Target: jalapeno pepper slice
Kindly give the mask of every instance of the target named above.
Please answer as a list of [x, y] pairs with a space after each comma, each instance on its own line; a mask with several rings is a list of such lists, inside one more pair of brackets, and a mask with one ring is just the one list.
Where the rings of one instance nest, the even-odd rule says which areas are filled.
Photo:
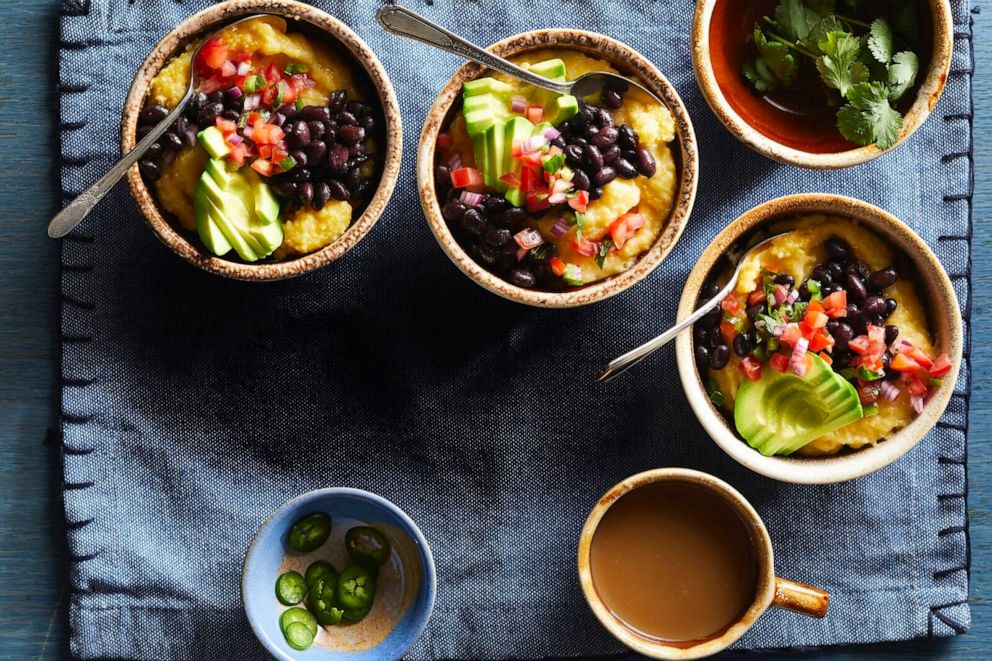
[[288, 539], [288, 546], [295, 551], [303, 553], [314, 551], [327, 541], [331, 531], [331, 518], [325, 513], [314, 513], [302, 518], [294, 523], [289, 532]]
[[345, 545], [351, 559], [355, 562], [374, 569], [379, 567], [388, 559], [391, 547], [389, 542], [385, 535], [375, 528], [368, 526], [357, 526], [348, 530], [345, 537]]
[[338, 605], [349, 619], [361, 619], [371, 607], [374, 600], [376, 588], [376, 575], [369, 569], [356, 563], [344, 570], [339, 577], [336, 594]]

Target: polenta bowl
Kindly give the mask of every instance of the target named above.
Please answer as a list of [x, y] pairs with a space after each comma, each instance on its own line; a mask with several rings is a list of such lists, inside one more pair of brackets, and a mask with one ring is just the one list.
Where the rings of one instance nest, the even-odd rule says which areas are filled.
[[926, 244], [902, 222], [875, 206], [844, 196], [810, 194], [784, 197], [762, 204], [738, 218], [711, 243], [690, 275], [677, 314], [682, 319], [723, 288], [737, 264], [736, 258], [749, 246], [770, 237], [776, 237], [744, 261], [737, 283], [715, 310], [678, 338], [676, 352], [680, 377], [693, 410], [714, 441], [737, 461], [768, 477], [796, 483], [831, 483], [855, 478], [890, 464], [920, 441], [944, 412], [957, 380], [963, 345], [960, 312], [951, 282]]
[[[179, 25], [156, 46], [134, 79], [125, 107], [121, 146], [126, 152], [184, 97], [192, 70], [198, 72], [200, 84], [184, 113], [128, 174], [131, 189], [148, 223], [163, 242], [190, 263], [223, 276], [247, 280], [281, 279], [309, 272], [345, 254], [370, 230], [391, 196], [400, 164], [402, 136], [399, 112], [394, 91], [378, 59], [354, 32], [330, 15], [292, 0], [237, 0], [206, 9]], [[221, 31], [204, 43], [207, 34], [247, 16], [258, 16]]]
[[632, 286], [658, 265], [675, 245], [689, 217], [696, 189], [697, 155], [694, 135], [686, 110], [673, 87], [653, 65], [629, 47], [602, 35], [574, 30], [541, 30], [514, 36], [491, 46], [489, 50], [550, 79], [571, 80], [591, 71], [608, 70], [632, 77], [662, 100], [662, 104], [638, 88], [620, 84], [584, 99], [548, 92], [474, 64], [463, 65], [442, 90], [429, 113], [420, 141], [418, 167], [421, 201], [431, 228], [445, 253], [465, 274], [490, 291], [512, 300], [541, 307], [570, 307], [598, 301]]

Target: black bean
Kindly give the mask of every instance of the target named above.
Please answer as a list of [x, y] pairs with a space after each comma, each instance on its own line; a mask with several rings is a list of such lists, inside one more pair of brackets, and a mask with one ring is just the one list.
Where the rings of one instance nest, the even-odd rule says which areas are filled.
[[297, 167], [289, 172], [294, 180], [300, 183], [311, 180], [311, 170], [306, 167]]
[[834, 282], [842, 282], [845, 274], [844, 267], [840, 263], [832, 261], [826, 265], [826, 269]]
[[352, 159], [365, 155], [365, 149], [364, 145], [360, 143], [357, 143], [349, 146], [349, 157]]
[[703, 287], [701, 295], [704, 300], [709, 300], [716, 296], [721, 290], [720, 286], [715, 283], [709, 283]]
[[322, 122], [325, 120], [330, 119], [331, 114], [327, 107], [313, 106], [304, 106], [299, 114], [302, 119], [308, 121], [318, 121]]
[[868, 279], [868, 283], [873, 289], [882, 290], [894, 284], [899, 275], [893, 267], [889, 266], [879, 270], [871, 274]]
[[305, 150], [309, 162], [314, 163], [321, 163], [327, 158], [327, 148], [325, 142], [318, 140], [314, 140], [308, 144]]
[[583, 133], [586, 138], [591, 142], [594, 137], [597, 136], [600, 130], [599, 127], [595, 126], [594, 124], [590, 123], [585, 128]]
[[361, 170], [359, 167], [352, 167], [345, 176], [343, 183], [348, 190], [356, 190], [362, 179]]
[[695, 347], [695, 355], [698, 366], [702, 369], [709, 367], [710, 352], [708, 347], [698, 343]]
[[317, 211], [321, 211], [331, 197], [331, 192], [329, 186], [324, 182], [317, 182], [313, 188], [313, 199], [311, 203], [312, 207]]
[[512, 240], [512, 234], [509, 230], [501, 228], [490, 228], [485, 234], [484, 239], [489, 245], [500, 247], [505, 245]]
[[848, 272], [845, 281], [848, 296], [856, 302], [859, 302], [865, 299], [867, 292], [864, 284], [859, 276], [853, 272]]
[[849, 263], [846, 270], [849, 273], [856, 273], [862, 280], [866, 280], [870, 275], [871, 272], [869, 267], [863, 262], [856, 260]]
[[788, 274], [778, 274], [774, 279], [775, 284], [783, 285], [790, 288], [794, 286], [795, 282], [794, 277]]
[[611, 126], [603, 128], [594, 136], [590, 139], [591, 143], [602, 149], [612, 145], [617, 141], [618, 133], [617, 129]]
[[595, 200], [601, 198], [604, 193], [604, 189], [600, 186], [596, 186], [589, 191], [590, 199]]
[[751, 346], [747, 337], [743, 334], [738, 334], [733, 341], [733, 349], [735, 354], [742, 358], [748, 355], [751, 349]]
[[442, 215], [447, 221], [452, 222], [460, 220], [468, 208], [463, 203], [456, 201], [451, 201], [444, 205], [441, 210]]
[[842, 322], [837, 324], [836, 329], [831, 333], [835, 341], [835, 349], [843, 351], [847, 349], [849, 343], [854, 337], [854, 332], [851, 326], [847, 323]]
[[190, 108], [194, 110], [201, 109], [206, 106], [209, 102], [208, 96], [202, 91], [197, 91], [193, 96], [190, 102]]
[[337, 179], [330, 179], [325, 183], [328, 187], [330, 196], [334, 199], [343, 201], [348, 199], [352, 196], [348, 188], [344, 183]]
[[324, 123], [318, 120], [311, 120], [306, 123], [311, 144], [314, 141], [319, 140], [324, 136], [326, 129]]
[[336, 143], [328, 149], [327, 160], [328, 166], [332, 173], [339, 174], [344, 174], [347, 169], [347, 163], [350, 156], [349, 149], [344, 145]]
[[651, 152], [644, 148], [638, 148], [636, 151], [636, 164], [638, 172], [645, 177], [650, 178], [655, 174], [657, 167], [655, 158]]
[[352, 145], [361, 142], [365, 137], [365, 131], [362, 127], [354, 125], [344, 125], [339, 127], [338, 132], [338, 140], [345, 145]]
[[583, 160], [583, 151], [582, 147], [576, 144], [567, 145], [564, 150], [565, 157], [568, 164], [574, 167], [582, 164]]
[[696, 343], [706, 345], [708, 338], [709, 334], [709, 330], [705, 326], [700, 324], [696, 324], [693, 328], [693, 335]]
[[860, 310], [859, 306], [855, 303], [851, 302], [846, 307], [846, 316], [849, 320], [854, 318], [860, 315]]
[[[604, 166], [604, 160], [601, 152], [598, 147], [592, 144], [589, 144], [584, 147], [583, 153], [584, 160], [591, 170], [596, 171], [602, 169]], [[595, 180], [595, 175], [592, 176]]]
[[613, 165], [621, 156], [621, 150], [615, 143], [605, 148], [602, 153], [603, 153], [604, 163], [607, 165]]
[[746, 307], [746, 312], [747, 318], [752, 322], [754, 322], [757, 316], [762, 310], [764, 306], [760, 303]]
[[719, 344], [710, 352], [710, 367], [715, 370], [719, 370], [726, 366], [729, 361], [730, 355], [730, 351], [726, 344]]
[[286, 119], [286, 121], [290, 121], [295, 120], [297, 115], [297, 111], [294, 104], [284, 104], [277, 109], [277, 113], [283, 115]]
[[574, 172], [572, 182], [574, 187], [578, 190], [589, 191], [591, 184], [589, 177], [584, 170], [576, 169]]
[[207, 106], [204, 111], [208, 121], [198, 121], [197, 123], [204, 125], [213, 124], [218, 116], [219, 116], [224, 112], [225, 108], [222, 103], [214, 102]]
[[884, 316], [888, 317], [897, 309], [898, 305], [897, 301], [893, 298], [885, 298], [886, 307], [886, 311]]
[[357, 117], [366, 117], [372, 114], [372, 108], [366, 104], [355, 100], [351, 100], [346, 102], [344, 109]]
[[592, 180], [593, 185], [599, 188], [601, 188], [615, 179], [617, 175], [617, 170], [609, 166], [605, 166], [593, 175]]
[[301, 203], [308, 205], [312, 202], [314, 194], [314, 185], [310, 182], [305, 182], [299, 185], [299, 195]]
[[161, 140], [165, 149], [175, 151], [179, 151], [183, 146], [183, 141], [177, 133], [169, 131], [163, 135]]
[[462, 228], [471, 235], [481, 238], [485, 234], [488, 229], [488, 224], [481, 214], [476, 209], [468, 209], [463, 215], [461, 221]]
[[143, 159], [139, 161], [139, 170], [143, 177], [151, 181], [157, 180], [162, 174], [159, 166], [155, 161], [147, 159]]
[[290, 146], [297, 149], [302, 149], [311, 142], [311, 137], [307, 121], [299, 120], [292, 124], [288, 133], [288, 141]]
[[620, 93], [614, 90], [607, 90], [602, 93], [601, 98], [603, 105], [614, 110], [621, 108], [623, 104], [623, 99]]
[[270, 184], [275, 192], [282, 197], [289, 198], [294, 198], [298, 196], [299, 192], [299, 184], [288, 177], [274, 177], [270, 179]]
[[447, 165], [440, 164], [435, 167], [434, 173], [435, 181], [435, 185], [441, 188], [446, 188], [451, 186], [450, 175], [450, 170]]
[[834, 283], [821, 289], [822, 296], [825, 296], [843, 291], [844, 291], [844, 287], [840, 284]]
[[722, 341], [719, 332], [719, 326], [722, 320], [722, 311], [718, 306], [708, 311], [702, 318], [702, 323], [709, 325], [712, 329], [710, 337], [710, 344], [711, 346]]
[[811, 279], [816, 280], [822, 286], [831, 284], [833, 282], [833, 278], [824, 265], [818, 265], [812, 270]]
[[885, 333], [885, 338], [884, 340], [886, 345], [891, 345], [898, 337], [899, 333], [899, 329], [897, 326], [889, 324], [884, 327]]
[[638, 174], [637, 168], [627, 160], [623, 158], [618, 158], [612, 166], [616, 171], [617, 175], [625, 179], [634, 179]]
[[832, 319], [827, 321], [825, 328], [832, 336], [840, 324], [841, 323], [834, 319]]
[[529, 288], [533, 287], [536, 283], [536, 278], [532, 272], [523, 268], [513, 268], [509, 274], [509, 281], [518, 287]]
[[330, 114], [338, 114], [345, 108], [347, 96], [347, 92], [344, 90], [334, 90], [329, 96], [328, 108]]
[[567, 147], [567, 143], [564, 135], [559, 135], [551, 141], [551, 145], [563, 150]]
[[528, 215], [525, 210], [515, 207], [509, 209], [505, 212], [504, 216], [508, 225], [513, 226], [518, 226], [527, 221]]
[[486, 195], [483, 202], [486, 212], [490, 214], [501, 214], [510, 208], [510, 203], [505, 198], [492, 195]]
[[346, 125], [358, 126], [358, 120], [351, 112], [343, 111], [338, 113], [336, 117], [339, 127], [342, 127]]
[[827, 252], [832, 259], [842, 262], [846, 262], [849, 258], [851, 253], [850, 246], [844, 241], [836, 237], [831, 237], [826, 240], [825, 245]]
[[618, 128], [618, 143], [621, 148], [625, 150], [636, 150], [639, 146], [639, 139], [638, 135], [634, 129], [625, 123]]
[[879, 296], [870, 296], [864, 300], [862, 307], [863, 313], [880, 316], [885, 315], [886, 307], [885, 300]]
[[612, 127], [614, 126], [614, 122], [613, 115], [606, 108], [596, 108], [594, 112], [594, 120], [601, 129]]
[[882, 327], [884, 324], [884, 318], [880, 315], [874, 314], [866, 312], [862, 312], [862, 320], [867, 328], [868, 325]]
[[142, 124], [151, 125], [155, 125], [162, 121], [168, 114], [169, 110], [164, 106], [156, 104], [144, 107], [139, 116], [139, 122]]
[[579, 147], [584, 149], [588, 142], [585, 138], [581, 137], [577, 137], [571, 140], [571, 144], [578, 145]]

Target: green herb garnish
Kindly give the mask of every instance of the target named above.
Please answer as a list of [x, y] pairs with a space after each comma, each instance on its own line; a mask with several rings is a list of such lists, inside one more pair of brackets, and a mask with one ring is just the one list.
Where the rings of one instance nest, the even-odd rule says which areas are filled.
[[292, 170], [297, 164], [296, 160], [291, 156], [290, 156], [278, 162], [281, 169], [285, 172]]
[[574, 217], [574, 223], [576, 226], [576, 240], [580, 241], [582, 237], [582, 232], [585, 220], [585, 215], [579, 212], [575, 212]]
[[600, 245], [595, 261], [600, 269], [604, 268], [605, 259], [609, 251], [613, 248], [614, 244], [611, 238], [607, 237]]
[[310, 69], [307, 65], [299, 63], [290, 63], [286, 65], [284, 70], [286, 74], [290, 76], [294, 75], [298, 73], [302, 73], [306, 72]]
[[[875, 145], [882, 150], [894, 145], [902, 129], [903, 115], [891, 105], [897, 102], [914, 86], [919, 69], [918, 55], [902, 47], [918, 37], [918, 18], [912, 0], [893, 0], [888, 17], [879, 17], [868, 23], [840, 13], [837, 0], [780, 0], [772, 17], [765, 17], [755, 26], [754, 43], [758, 56], [744, 60], [741, 72], [757, 91], [762, 93], [793, 85], [801, 74], [818, 75], [825, 86], [838, 92], [844, 105], [837, 111], [837, 127], [844, 138], [858, 145]], [[848, 7], [857, 4], [851, 0], [843, 0]]]
[[712, 403], [717, 406], [721, 406], [726, 402], [725, 397], [718, 387], [716, 383], [712, 378], [707, 381], [707, 392]]
[[885, 372], [869, 370], [863, 366], [858, 366], [856, 371], [857, 377], [865, 381], [875, 381], [883, 378]]
[[555, 155], [546, 157], [543, 162], [543, 167], [544, 171], [550, 174], [556, 174], [565, 162], [565, 156], [562, 154], [557, 154]]
[[305, 107], [303, 102], [302, 97], [298, 97], [296, 101], [295, 105], [297, 112], [300, 112]]
[[245, 80], [244, 87], [244, 91], [250, 94], [257, 92], [266, 86], [266, 79], [260, 75], [254, 75], [249, 77]]

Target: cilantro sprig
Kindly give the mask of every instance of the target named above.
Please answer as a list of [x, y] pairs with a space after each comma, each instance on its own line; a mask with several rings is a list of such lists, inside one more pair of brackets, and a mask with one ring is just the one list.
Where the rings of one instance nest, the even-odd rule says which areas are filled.
[[744, 59], [741, 72], [757, 91], [762, 93], [793, 85], [801, 76], [818, 76], [825, 86], [838, 92], [842, 105], [837, 112], [837, 127], [845, 139], [862, 146], [874, 144], [882, 150], [895, 144], [902, 128], [903, 116], [894, 106], [914, 86], [919, 70], [919, 57], [909, 46], [919, 35], [918, 18], [913, 0], [892, 0], [887, 16], [879, 16], [869, 23], [842, 13], [857, 6], [860, 0], [780, 0], [771, 17], [763, 17], [754, 30], [755, 57]]

